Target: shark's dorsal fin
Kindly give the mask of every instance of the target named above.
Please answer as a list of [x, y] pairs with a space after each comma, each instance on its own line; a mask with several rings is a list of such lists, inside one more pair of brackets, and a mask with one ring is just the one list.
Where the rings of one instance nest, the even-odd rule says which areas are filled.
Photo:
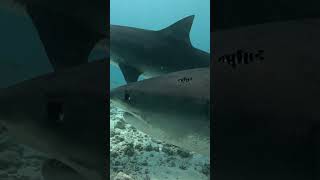
[[104, 35], [94, 32], [89, 28], [79, 22], [78, 20], [71, 16], [65, 14], [52, 11], [48, 8], [43, 8], [42, 6], [30, 5], [26, 7], [27, 12], [30, 16], [34, 25], [37, 30], [50, 62], [55, 70], [63, 69], [73, 67], [88, 62], [88, 57], [93, 48], [100, 39], [106, 38]]
[[169, 36], [171, 36], [180, 40], [182, 40], [190, 44], [191, 44], [189, 35], [190, 33], [194, 18], [194, 15], [190, 15], [190, 16], [184, 18], [169, 26], [168, 27], [161, 30], [160, 31], [160, 32], [165, 34]]

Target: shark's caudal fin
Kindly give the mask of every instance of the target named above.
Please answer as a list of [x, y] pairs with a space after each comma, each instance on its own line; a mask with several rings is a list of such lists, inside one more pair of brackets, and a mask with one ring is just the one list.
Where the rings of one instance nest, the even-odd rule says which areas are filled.
[[175, 23], [164, 29], [160, 30], [160, 32], [165, 34], [169, 36], [171, 36], [177, 39], [184, 41], [189, 44], [191, 44], [189, 35], [190, 33], [194, 18], [194, 15], [193, 15], [186, 17], [180, 20]]
[[87, 179], [80, 175], [80, 174], [70, 167], [57, 160], [53, 159], [50, 159], [45, 161], [42, 167], [42, 175], [44, 180], [59, 180], [63, 179], [70, 180], [87, 180]]
[[30, 16], [37, 30], [41, 40], [45, 48], [48, 57], [52, 65], [55, 70], [75, 66], [84, 63], [88, 62], [88, 57], [91, 51], [95, 45], [101, 38], [106, 38], [101, 35], [93, 32], [87, 27], [86, 27], [73, 17], [65, 15], [62, 13], [52, 12], [49, 8], [45, 8], [41, 6], [31, 5], [26, 5], [26, 11]]

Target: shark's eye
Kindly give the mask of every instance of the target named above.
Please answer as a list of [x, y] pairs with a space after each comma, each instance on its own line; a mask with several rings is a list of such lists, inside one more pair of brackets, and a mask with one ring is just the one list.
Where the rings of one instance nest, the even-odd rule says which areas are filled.
[[128, 92], [126, 90], [124, 94], [124, 98], [126, 101], [130, 101], [131, 98]]

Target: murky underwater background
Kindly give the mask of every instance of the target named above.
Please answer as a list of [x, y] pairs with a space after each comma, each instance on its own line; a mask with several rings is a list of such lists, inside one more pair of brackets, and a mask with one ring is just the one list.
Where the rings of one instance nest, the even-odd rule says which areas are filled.
[[[199, 154], [188, 152], [177, 147], [157, 140], [139, 131], [124, 121], [122, 116], [123, 112], [111, 103], [110, 110], [110, 134], [111, 156], [110, 163], [111, 179], [160, 180], [206, 180], [210, 179], [210, 162], [208, 158]], [[111, 24], [127, 26], [153, 30], [159, 30], [168, 26], [185, 17], [191, 15], [195, 15], [194, 23], [191, 30], [190, 37], [193, 46], [208, 52], [210, 51], [210, 0], [157, 0], [111, 0]], [[121, 85], [126, 84], [123, 76], [118, 67], [110, 64], [110, 85], [111, 89]], [[140, 76], [139, 80], [144, 79]]]

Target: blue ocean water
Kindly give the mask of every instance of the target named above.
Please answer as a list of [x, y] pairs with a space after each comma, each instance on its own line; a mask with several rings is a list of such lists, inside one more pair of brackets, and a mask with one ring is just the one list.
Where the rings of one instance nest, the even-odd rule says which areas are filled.
[[52, 69], [47, 57], [45, 51], [39, 38], [35, 28], [32, 23], [31, 19], [29, 17], [20, 15], [8, 10], [0, 8], [0, 60], [1, 64], [0, 69], [0, 88], [3, 87], [14, 84], [17, 82], [27, 79], [52, 71]]
[[[164, 28], [189, 15], [195, 15], [194, 23], [191, 30], [190, 37], [192, 45], [195, 47], [208, 52], [210, 51], [210, 0], [110, 0], [110, 23], [114, 25], [120, 25], [140, 28], [154, 30], [159, 30]], [[126, 83], [125, 82], [122, 74], [117, 67], [110, 65], [110, 85], [112, 88]]]

